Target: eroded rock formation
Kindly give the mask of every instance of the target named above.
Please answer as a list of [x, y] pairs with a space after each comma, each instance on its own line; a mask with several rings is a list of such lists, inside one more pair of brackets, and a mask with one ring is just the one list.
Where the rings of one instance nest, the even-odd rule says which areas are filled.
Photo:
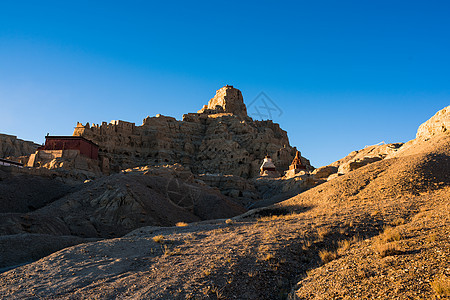
[[[265, 121], [256, 121], [248, 116], [241, 92], [231, 86], [225, 86], [217, 91], [215, 95], [203, 109], [196, 113], [185, 114], [181, 122], [174, 118], [160, 115], [144, 118], [142, 126], [137, 126], [133, 123], [121, 121], [104, 122], [100, 125], [78, 124], [74, 131], [73, 135], [87, 138], [100, 146], [100, 154], [101, 160], [108, 159], [111, 170], [116, 171], [127, 168], [142, 165], [151, 165], [180, 163], [196, 174], [210, 173], [242, 176], [246, 178], [258, 176], [261, 162], [265, 155], [271, 155], [278, 170], [287, 170], [296, 152], [295, 147], [291, 147], [286, 131], [282, 130], [279, 125], [269, 120]], [[301, 157], [303, 164], [309, 169], [313, 169], [307, 159]]]

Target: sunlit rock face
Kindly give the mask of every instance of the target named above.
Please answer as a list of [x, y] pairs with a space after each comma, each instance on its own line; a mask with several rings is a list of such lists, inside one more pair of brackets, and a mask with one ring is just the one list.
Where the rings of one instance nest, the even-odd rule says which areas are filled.
[[421, 125], [418, 130], [416, 135], [416, 139], [420, 139], [424, 140], [429, 139], [433, 136], [436, 135], [446, 134], [450, 134], [450, 106], [448, 106], [437, 112], [434, 116]]
[[199, 113], [230, 113], [237, 116], [247, 117], [247, 110], [243, 98], [241, 91], [232, 86], [228, 85], [216, 91], [216, 95], [199, 111]]
[[[264, 157], [269, 154], [279, 171], [287, 170], [296, 152], [296, 148], [290, 146], [286, 131], [282, 130], [279, 125], [270, 120], [264, 121], [257, 121], [248, 117], [241, 91], [231, 86], [225, 86], [217, 91], [215, 96], [199, 112], [184, 114], [182, 122], [171, 117], [159, 115], [145, 118], [141, 126], [137, 126], [133, 123], [121, 121], [104, 122], [100, 125], [78, 124], [74, 131], [73, 135], [82, 136], [92, 141], [100, 146], [100, 159], [107, 158], [112, 171], [143, 165], [171, 164], [179, 163], [188, 168], [195, 174], [215, 174], [238, 175], [246, 178], [258, 176], [260, 172], [259, 167]], [[308, 160], [302, 157], [303, 162], [307, 168], [312, 168]]]

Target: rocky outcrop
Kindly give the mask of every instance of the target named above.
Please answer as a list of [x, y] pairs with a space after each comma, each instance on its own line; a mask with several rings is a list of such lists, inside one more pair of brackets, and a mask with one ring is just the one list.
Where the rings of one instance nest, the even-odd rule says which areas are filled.
[[382, 144], [367, 146], [363, 149], [354, 151], [350, 153], [345, 157], [329, 165], [318, 168], [311, 172], [311, 175], [317, 180], [331, 180], [339, 176], [350, 172], [366, 165], [392, 156], [398, 153], [404, 144], [402, 143], [396, 143], [386, 144]]
[[[402, 143], [396, 143], [367, 146], [363, 149], [351, 152], [349, 155], [327, 166], [315, 170], [313, 173], [315, 177], [320, 178], [317, 174], [326, 168], [334, 167], [337, 168], [338, 175], [331, 173], [329, 175], [328, 180], [336, 178], [340, 175], [345, 174], [366, 165], [383, 159], [387, 159], [397, 157], [408, 151], [412, 152], [410, 148], [415, 146], [419, 142], [429, 140], [434, 137], [438, 137], [442, 135], [448, 135], [450, 131], [450, 106], [448, 106], [439, 111], [432, 117], [421, 125], [418, 129], [416, 135], [416, 139], [410, 141], [404, 144]], [[324, 172], [321, 176], [325, 176]]]
[[[16, 136], [4, 134], [0, 134], [0, 158], [17, 158], [23, 156], [27, 156], [35, 152], [40, 145], [30, 141], [25, 141], [17, 138]], [[14, 159], [17, 160], [19, 159]]]
[[206, 105], [197, 113], [230, 113], [238, 116], [247, 117], [247, 111], [244, 102], [242, 94], [240, 90], [236, 89], [228, 85], [216, 91], [216, 95], [208, 102], [208, 105]]
[[383, 159], [394, 154], [399, 151], [404, 144], [402, 143], [396, 143], [384, 144], [379, 145], [375, 145], [367, 146], [365, 148], [351, 152], [345, 157], [329, 165], [334, 166], [339, 168], [341, 165], [346, 164], [352, 161], [362, 160], [367, 157], [368, 158], [378, 157]]
[[416, 136], [416, 139], [426, 140], [430, 138], [435, 135], [446, 134], [450, 134], [450, 105], [437, 112], [433, 117], [432, 117], [424, 123], [419, 126]]
[[[190, 113], [183, 116], [183, 120], [179, 121], [174, 118], [160, 115], [144, 118], [142, 126], [137, 126], [133, 123], [121, 121], [104, 122], [100, 125], [78, 124], [74, 131], [73, 135], [82, 136], [96, 143], [100, 148], [99, 155], [101, 159], [107, 158], [112, 171], [143, 165], [173, 164], [178, 163], [189, 169], [196, 174], [210, 173], [214, 174], [235, 175], [246, 178], [259, 176], [259, 168], [263, 159], [267, 155], [271, 156], [278, 170], [282, 171], [287, 170], [296, 152], [296, 148], [289, 145], [289, 141], [286, 131], [282, 130], [279, 125], [270, 121], [256, 121], [247, 116], [245, 105], [240, 91], [228, 85], [217, 91], [216, 96], [210, 100], [208, 106], [197, 113]], [[302, 157], [302, 161], [308, 169], [312, 169], [308, 160]]]
[[404, 153], [410, 153], [414, 152], [417, 145], [423, 142], [433, 141], [433, 139], [446, 138], [450, 133], [450, 106], [448, 106], [443, 109], [439, 111], [427, 121], [420, 125], [418, 129], [416, 134], [416, 138], [407, 142], [396, 152], [391, 154], [386, 158], [392, 158], [401, 156]]

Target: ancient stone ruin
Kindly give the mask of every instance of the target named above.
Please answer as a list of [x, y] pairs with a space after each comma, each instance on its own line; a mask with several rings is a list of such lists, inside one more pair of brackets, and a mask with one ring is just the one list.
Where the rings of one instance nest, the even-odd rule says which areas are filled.
[[[86, 123], [85, 125], [78, 123], [73, 133], [74, 136], [81, 136], [93, 142], [99, 146], [99, 157], [101, 164], [107, 162], [112, 171], [117, 171], [127, 168], [146, 165], [155, 165], [179, 163], [188, 168], [195, 174], [216, 174], [237, 175], [245, 178], [256, 177], [260, 172], [259, 168], [263, 158], [267, 153], [271, 156], [278, 170], [287, 170], [296, 152], [296, 148], [290, 146], [286, 131], [282, 130], [279, 125], [270, 120], [264, 121], [257, 121], [248, 116], [241, 91], [228, 85], [217, 91], [215, 96], [199, 112], [185, 114], [182, 121], [169, 117], [160, 115], [145, 118], [141, 126], [137, 126], [133, 123], [117, 120], [108, 123], [104, 122], [100, 125]], [[311, 168], [309, 161], [302, 157], [303, 163], [307, 168]]]

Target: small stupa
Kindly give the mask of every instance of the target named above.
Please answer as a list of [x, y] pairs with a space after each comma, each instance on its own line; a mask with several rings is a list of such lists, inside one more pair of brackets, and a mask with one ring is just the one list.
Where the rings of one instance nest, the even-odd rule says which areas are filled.
[[260, 176], [275, 177], [279, 177], [280, 175], [276, 169], [276, 167], [272, 161], [271, 157], [267, 155], [266, 155], [260, 168]]
[[296, 151], [296, 154], [290, 166], [288, 171], [286, 171], [286, 176], [289, 177], [293, 176], [301, 172], [306, 173], [306, 166], [304, 165], [303, 164], [301, 160], [301, 155], [299, 151]]

